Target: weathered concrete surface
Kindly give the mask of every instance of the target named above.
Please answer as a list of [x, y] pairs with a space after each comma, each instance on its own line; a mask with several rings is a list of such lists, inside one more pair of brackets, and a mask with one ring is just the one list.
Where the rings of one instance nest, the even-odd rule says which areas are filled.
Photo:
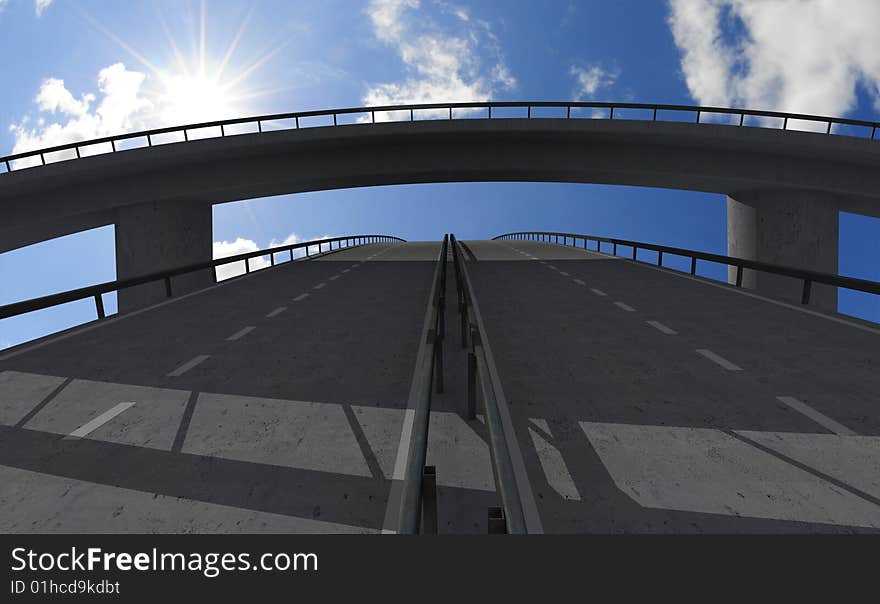
[[[209, 262], [212, 258], [212, 212], [210, 203], [161, 203], [149, 202], [144, 204], [118, 207], [115, 228], [116, 272], [118, 280], [200, 262]], [[166, 299], [165, 283], [161, 281], [123, 289], [118, 292], [118, 307], [120, 312], [126, 312], [151, 305]], [[212, 271], [206, 270], [183, 275], [173, 278], [173, 291], [178, 295], [208, 287], [213, 283]]]
[[[516, 261], [476, 261], [469, 265], [546, 532], [825, 532], [876, 531], [880, 526], [876, 480], [853, 477], [875, 475], [880, 458], [880, 424], [876, 412], [880, 382], [880, 332], [852, 326], [742, 294], [724, 286], [578, 250], [583, 260], [521, 261], [524, 254], [541, 257], [540, 247], [557, 247], [533, 242], [502, 241], [477, 245], [487, 257], [489, 245], [506, 247], [491, 254], [497, 258], [508, 252], [521, 257]], [[842, 434], [830, 434], [828, 427], [780, 402], [779, 396], [794, 397], [844, 429]], [[696, 351], [709, 351], [738, 368], [731, 370]], [[779, 433], [792, 437], [776, 444]]]
[[[833, 274], [838, 274], [839, 216], [840, 200], [832, 195], [818, 195], [804, 192], [764, 191], [727, 197], [728, 229], [728, 255]], [[802, 281], [782, 276], [748, 270], [743, 273], [743, 286], [756, 289], [761, 294], [800, 302]], [[837, 311], [837, 288], [813, 283], [810, 304], [828, 310]], [[728, 267], [729, 282], [735, 283], [736, 267]]]

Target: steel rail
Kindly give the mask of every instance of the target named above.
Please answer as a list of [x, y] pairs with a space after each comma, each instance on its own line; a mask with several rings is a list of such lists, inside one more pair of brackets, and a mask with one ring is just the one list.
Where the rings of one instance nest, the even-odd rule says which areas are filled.
[[402, 115], [405, 119], [392, 121], [416, 121], [416, 111], [441, 111], [447, 120], [455, 119], [454, 110], [487, 110], [487, 119], [511, 119], [492, 115], [492, 110], [500, 108], [517, 108], [526, 110], [526, 119], [547, 119], [533, 114], [532, 108], [565, 109], [565, 119], [584, 119], [572, 116], [572, 109], [608, 110], [608, 119], [614, 120], [615, 110], [652, 111], [651, 121], [666, 121], [658, 118], [658, 112], [664, 111], [693, 113], [695, 123], [705, 123], [703, 116], [707, 114], [739, 116], [738, 125], [745, 126], [745, 117], [782, 119], [782, 128], [760, 127], [788, 130], [790, 121], [805, 121], [825, 125], [825, 134], [831, 134], [834, 124], [870, 128], [870, 136], [861, 137], [875, 141], [880, 122], [818, 115], [720, 107], [672, 104], [621, 103], [615, 102], [492, 101], [484, 102], [440, 103], [355, 107], [270, 114], [165, 127], [68, 143], [40, 149], [16, 153], [0, 157], [0, 165], [5, 165], [7, 173], [30, 167], [13, 167], [12, 162], [29, 158], [40, 159], [39, 165], [47, 165], [46, 155], [63, 151], [74, 151], [76, 156], [67, 159], [81, 159], [83, 148], [110, 143], [111, 152], [122, 152], [115, 143], [144, 138], [148, 147], [154, 146], [153, 137], [165, 134], [183, 134], [183, 142], [190, 142], [189, 132], [211, 128], [220, 128], [219, 137], [204, 138], [222, 138], [247, 133], [227, 133], [227, 127], [246, 124], [255, 125], [257, 133], [263, 133], [264, 122], [294, 120], [294, 129], [308, 128], [300, 124], [300, 119], [322, 117], [332, 118], [332, 127], [348, 125], [339, 123], [338, 117], [344, 115], [361, 114], [370, 116], [370, 123], [376, 123], [376, 113]]
[[601, 253], [601, 243], [613, 244], [613, 255], [617, 256], [617, 246], [632, 247], [632, 261], [638, 261], [637, 255], [639, 248], [658, 252], [657, 265], [661, 267], [664, 253], [691, 258], [690, 274], [696, 275], [697, 259], [737, 267], [735, 283], [737, 287], [742, 287], [743, 271], [747, 269], [790, 277], [803, 280], [801, 304], [809, 304], [813, 283], [817, 283], [880, 295], [880, 282], [802, 269], [752, 260], [630, 240], [572, 233], [527, 231], [523, 232], [508, 233], [494, 237], [493, 240], [514, 239], [536, 240], [558, 244], [559, 237], [563, 237], [563, 245], [568, 245], [567, 240], [572, 239], [572, 246], [576, 247], [577, 240], [583, 240], [585, 250], [589, 241], [594, 241], [598, 244], [596, 251]]
[[[453, 234], [451, 237], [459, 296], [459, 308], [462, 324], [462, 334], [469, 332], [463, 343], [469, 338], [472, 350], [469, 359], [469, 383], [475, 380], [479, 382], [488, 432], [492, 466], [497, 490], [500, 495], [507, 533], [514, 534], [530, 533], [512, 456], [500, 410], [501, 405], [508, 404], [491, 368], [493, 363], [481, 314], [473, 293], [472, 282], [460, 246]], [[469, 416], [473, 416], [476, 403], [474, 399], [475, 392], [469, 392]]]
[[[306, 257], [310, 257], [309, 248], [317, 246], [320, 255], [325, 244], [333, 252], [333, 244], [338, 243], [336, 250], [379, 242], [406, 241], [397, 237], [386, 235], [354, 235], [317, 240], [279, 246], [187, 265], [134, 277], [106, 282], [0, 306], [0, 319], [3, 319], [87, 298], [94, 298], [98, 318], [103, 319], [105, 315], [101, 296], [106, 293], [157, 281], [165, 281], [167, 298], [173, 297], [172, 277], [203, 270], [211, 269], [214, 273], [213, 278], [216, 283], [216, 267], [236, 262], [245, 261], [246, 274], [251, 272], [249, 262], [251, 258], [270, 255], [271, 266], [275, 266], [275, 253], [290, 252], [290, 261], [294, 260], [294, 250], [306, 248]], [[347, 242], [344, 247], [341, 242]]]
[[406, 408], [413, 411], [413, 420], [401, 494], [397, 533], [408, 534], [418, 534], [422, 524], [425, 533], [437, 533], [436, 516], [426, 522], [422, 510], [424, 502], [423, 493], [423, 478], [425, 474], [432, 393], [435, 375], [437, 376], [438, 392], [442, 391], [442, 363], [437, 362], [443, 355], [442, 347], [444, 323], [441, 317], [444, 313], [445, 295], [446, 261], [449, 237], [445, 234], [434, 272], [430, 296]]

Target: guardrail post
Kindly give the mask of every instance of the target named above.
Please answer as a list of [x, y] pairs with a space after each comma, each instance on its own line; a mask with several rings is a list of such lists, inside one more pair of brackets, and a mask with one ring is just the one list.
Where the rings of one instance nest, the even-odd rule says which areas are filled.
[[810, 297], [811, 291], [811, 287], [812, 281], [808, 279], [805, 279], [804, 282], [802, 294], [802, 299], [801, 303], [805, 305], [809, 304]]
[[736, 287], [741, 287], [742, 285], [743, 268], [741, 264], [737, 266], [736, 277]]
[[696, 273], [697, 259], [696, 257], [692, 257], [691, 262], [691, 266], [690, 273], [691, 275], [695, 275]]
[[438, 531], [437, 497], [436, 482], [436, 466], [424, 466], [422, 478], [422, 491], [421, 495], [422, 505], [422, 530], [423, 534], [437, 535]]
[[271, 253], [270, 256], [270, 263], [274, 268], [275, 264], [274, 253]]
[[490, 507], [488, 510], [488, 534], [507, 534], [506, 520], [504, 515], [503, 508], [499, 507]]
[[172, 298], [172, 291], [171, 280], [170, 276], [164, 278], [166, 292], [166, 296], [170, 298], [171, 296]]
[[613, 255], [616, 256], [617, 254], [617, 241], [613, 242]]
[[101, 294], [99, 293], [94, 296], [96, 308], [97, 315], [99, 319], [105, 318], [105, 311]]
[[472, 351], [468, 353], [467, 380], [467, 418], [472, 420], [476, 418], [476, 393], [477, 363], [475, 353]]
[[633, 247], [632, 260], [635, 261], [637, 260], [637, 246], [634, 245]]
[[246, 258], [245, 261], [246, 269], [246, 273], [250, 273], [249, 258]]
[[657, 264], [658, 266], [662, 266], [663, 252], [661, 249], [658, 253], [658, 260]]

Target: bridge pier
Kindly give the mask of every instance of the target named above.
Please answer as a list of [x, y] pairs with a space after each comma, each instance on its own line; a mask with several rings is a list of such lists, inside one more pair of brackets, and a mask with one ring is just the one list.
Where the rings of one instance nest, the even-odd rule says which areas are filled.
[[[830, 196], [812, 192], [784, 190], [780, 191], [750, 191], [727, 196], [727, 255], [834, 274], [838, 273], [839, 201]], [[803, 282], [793, 278], [746, 270], [743, 274], [742, 285], [768, 296], [800, 303]], [[813, 283], [810, 304], [829, 311], [837, 311], [837, 288]], [[736, 283], [736, 267], [728, 267], [728, 283]]]
[[[212, 207], [210, 203], [200, 202], [148, 202], [118, 208], [115, 224], [116, 267], [117, 279], [123, 279], [194, 263], [212, 260]], [[168, 298], [164, 281], [159, 281], [124, 289], [118, 292], [118, 307], [120, 313], [128, 312], [160, 302]], [[172, 278], [172, 289], [175, 296], [207, 287], [213, 283], [212, 271], [206, 270]]]

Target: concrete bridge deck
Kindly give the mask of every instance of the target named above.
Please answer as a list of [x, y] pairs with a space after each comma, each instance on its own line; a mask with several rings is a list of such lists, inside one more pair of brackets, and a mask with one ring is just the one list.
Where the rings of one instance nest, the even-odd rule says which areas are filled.
[[[387, 501], [399, 451], [405, 444], [406, 399], [439, 244], [427, 243], [370, 245], [258, 272], [148, 309], [17, 348], [0, 357], [0, 531], [13, 532], [376, 532], [392, 526]], [[877, 532], [880, 528], [880, 329], [768, 300], [721, 285], [572, 248], [526, 241], [467, 241], [470, 269], [545, 532]], [[446, 391], [433, 399], [428, 462], [438, 467], [440, 532], [486, 532], [486, 506], [498, 505], [483, 421], [465, 419], [465, 355], [456, 337], [454, 304], [447, 308]], [[455, 279], [448, 279], [449, 299], [455, 300]]]

